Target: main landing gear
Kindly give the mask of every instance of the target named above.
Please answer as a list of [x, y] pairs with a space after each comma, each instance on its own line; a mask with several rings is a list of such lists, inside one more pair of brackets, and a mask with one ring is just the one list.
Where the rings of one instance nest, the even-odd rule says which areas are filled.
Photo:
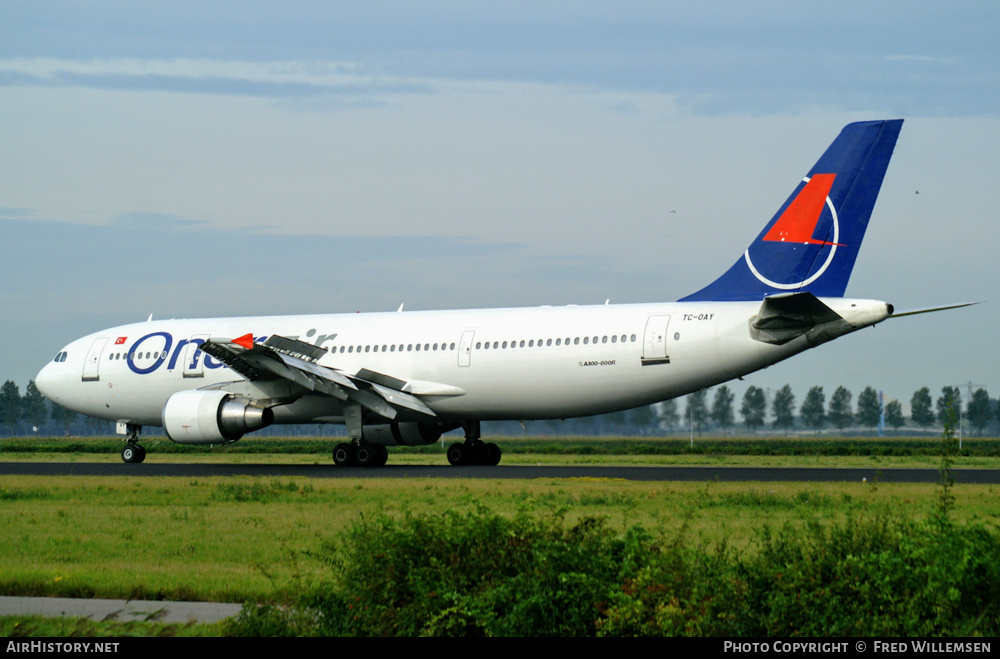
[[342, 466], [380, 467], [386, 464], [389, 454], [385, 446], [362, 441], [359, 442], [341, 443], [336, 445], [333, 452], [333, 459], [336, 465]]
[[333, 460], [337, 466], [347, 466], [380, 467], [386, 464], [388, 457], [388, 452], [385, 446], [378, 444], [373, 444], [363, 439], [363, 413], [360, 405], [356, 403], [349, 403], [344, 405], [344, 415], [350, 441], [336, 445], [333, 452]]
[[130, 463], [135, 464], [143, 462], [146, 456], [146, 451], [138, 442], [141, 429], [141, 425], [133, 424], [126, 424], [127, 436], [125, 440], [126, 444], [121, 453], [122, 460], [126, 463]]
[[494, 466], [500, 463], [502, 452], [497, 444], [483, 442], [480, 437], [480, 421], [463, 423], [466, 437], [464, 443], [452, 443], [447, 450], [447, 458], [450, 464], [455, 466], [478, 465]]

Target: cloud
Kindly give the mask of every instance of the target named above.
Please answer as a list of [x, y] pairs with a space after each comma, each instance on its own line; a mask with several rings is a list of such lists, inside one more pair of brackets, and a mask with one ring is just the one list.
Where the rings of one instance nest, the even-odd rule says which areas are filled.
[[365, 97], [393, 94], [420, 94], [432, 92], [433, 86], [428, 81], [367, 73], [361, 64], [346, 62], [314, 61], [278, 61], [272, 62], [226, 61], [201, 58], [147, 59], [131, 58], [99, 59], [68, 59], [45, 57], [0, 59], [0, 86], [63, 86], [226, 94], [258, 96], [308, 96], [317, 94]]

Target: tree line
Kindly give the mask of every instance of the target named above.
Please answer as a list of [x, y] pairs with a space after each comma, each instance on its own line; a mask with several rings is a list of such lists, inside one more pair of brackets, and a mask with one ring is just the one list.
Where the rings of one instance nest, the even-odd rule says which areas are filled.
[[[852, 392], [844, 386], [837, 387], [828, 402], [823, 386], [810, 387], [796, 413], [796, 398], [790, 386], [786, 384], [778, 390], [769, 402], [764, 389], [751, 385], [745, 392], [738, 411], [745, 429], [755, 433], [767, 427], [769, 411], [771, 427], [787, 433], [796, 428], [818, 432], [827, 427], [842, 432], [850, 428], [860, 427], [874, 433], [875, 428], [896, 433], [907, 426], [924, 430], [950, 422], [957, 426], [960, 422], [980, 435], [1000, 423], [1000, 403], [990, 398], [985, 388], [978, 388], [964, 407], [959, 387], [945, 385], [935, 400], [928, 387], [922, 387], [913, 393], [909, 401], [910, 415], [906, 418], [901, 401], [894, 399], [886, 401], [873, 387], [867, 386], [859, 394], [855, 406]], [[676, 408], [665, 416], [673, 423], [687, 424], [700, 433], [711, 424], [726, 435], [736, 424], [735, 396], [725, 384], [716, 389], [710, 405], [708, 401], [708, 389], [686, 396], [687, 406], [683, 417], [677, 417]]]
[[[901, 401], [894, 399], [883, 402], [874, 387], [865, 387], [858, 395], [856, 403], [850, 390], [843, 386], [838, 386], [828, 400], [822, 386], [811, 386], [799, 406], [791, 386], [786, 384], [771, 396], [763, 388], [752, 385], [746, 389], [737, 408], [736, 394], [726, 385], [700, 391], [684, 397], [686, 408], [681, 410], [677, 399], [616, 413], [578, 419], [490, 423], [484, 430], [495, 434], [522, 435], [576, 434], [581, 435], [665, 435], [696, 430], [699, 435], [708, 430], [726, 435], [744, 430], [752, 434], [767, 430], [783, 432], [861, 429], [873, 434], [876, 428], [892, 434], [899, 434], [904, 428], [926, 430], [943, 425], [953, 412], [955, 421], [979, 435], [1000, 430], [1000, 401], [991, 399], [984, 388], [978, 388], [964, 404], [959, 386], [945, 386], [935, 398], [927, 386], [916, 390], [909, 399], [909, 417], [905, 415]], [[114, 433], [113, 422], [87, 417], [48, 401], [30, 381], [23, 394], [11, 379], [0, 386], [0, 436], [46, 434], [101, 435]], [[259, 432], [265, 435], [319, 435], [342, 434], [337, 426], [304, 424], [299, 426], [277, 426]]]

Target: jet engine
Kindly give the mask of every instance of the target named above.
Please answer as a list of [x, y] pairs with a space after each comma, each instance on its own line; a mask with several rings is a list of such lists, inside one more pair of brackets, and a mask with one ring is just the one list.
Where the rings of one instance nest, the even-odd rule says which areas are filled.
[[226, 444], [240, 439], [245, 433], [255, 431], [273, 424], [274, 416], [271, 409], [258, 406], [248, 399], [237, 397], [226, 392], [213, 390], [187, 390], [175, 393], [167, 399], [162, 412], [163, 425], [167, 435], [172, 441], [182, 444]]
[[391, 445], [403, 445], [412, 446], [432, 444], [440, 439], [443, 433], [458, 427], [458, 423], [449, 428], [436, 423], [405, 422], [364, 426], [363, 431], [364, 439], [372, 444]]

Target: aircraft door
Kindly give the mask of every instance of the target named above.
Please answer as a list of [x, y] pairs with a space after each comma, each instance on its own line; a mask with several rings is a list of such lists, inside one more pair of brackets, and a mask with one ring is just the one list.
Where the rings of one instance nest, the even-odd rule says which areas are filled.
[[670, 317], [669, 315], [658, 315], [648, 317], [644, 334], [642, 365], [663, 364], [669, 364], [670, 360], [667, 349], [667, 333]]
[[210, 335], [206, 334], [197, 334], [190, 337], [185, 345], [182, 360], [183, 368], [182, 373], [184, 378], [193, 377], [203, 377], [204, 371], [203, 372], [205, 354], [199, 350], [200, 347]]
[[93, 343], [85, 359], [82, 376], [82, 381], [95, 381], [99, 380], [99, 366], [103, 350], [108, 340], [108, 337], [98, 337]]
[[467, 330], [463, 332], [459, 346], [458, 362], [458, 366], [463, 367], [468, 367], [471, 363], [471, 352], [475, 330]]

